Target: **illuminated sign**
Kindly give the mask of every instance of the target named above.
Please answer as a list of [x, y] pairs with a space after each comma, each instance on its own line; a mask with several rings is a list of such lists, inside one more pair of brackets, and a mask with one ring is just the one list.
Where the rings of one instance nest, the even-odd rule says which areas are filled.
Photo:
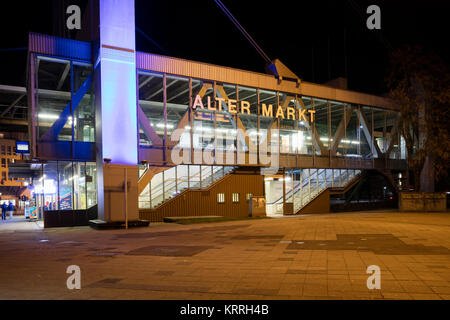
[[16, 153], [23, 154], [29, 154], [30, 152], [29, 146], [29, 142], [27, 141], [16, 141]]
[[[289, 120], [308, 121], [307, 116], [310, 118], [310, 123], [314, 123], [314, 118], [315, 110], [310, 109], [308, 110], [303, 108], [297, 109], [289, 106], [283, 109], [283, 107], [279, 105], [275, 108], [272, 104], [267, 104], [261, 103], [261, 116], [266, 117], [279, 118]], [[251, 114], [250, 107], [250, 102], [246, 101], [238, 101], [234, 99], [227, 99], [216, 97], [215, 99], [218, 103], [218, 109], [212, 105], [210, 96], [207, 97], [206, 109], [199, 94], [197, 95], [192, 108], [195, 110], [200, 107], [202, 109], [212, 111], [222, 111], [222, 103], [227, 104], [227, 109], [230, 114], [244, 113], [249, 115]]]

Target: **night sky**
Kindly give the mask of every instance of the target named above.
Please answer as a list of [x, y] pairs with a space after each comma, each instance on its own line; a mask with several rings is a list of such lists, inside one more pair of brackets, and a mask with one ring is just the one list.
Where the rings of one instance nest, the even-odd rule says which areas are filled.
[[[323, 83], [340, 76], [348, 77], [349, 89], [376, 94], [386, 93], [384, 82], [387, 71], [387, 59], [390, 48], [396, 48], [405, 44], [420, 45], [439, 54], [445, 61], [449, 62], [448, 42], [449, 38], [448, 16], [450, 1], [389, 1], [339, 0], [291, 1], [279, 0], [271, 2], [222, 0], [229, 10], [271, 59], [278, 58], [303, 80], [318, 83]], [[136, 25], [158, 44], [162, 50], [137, 33], [136, 38], [137, 50], [260, 72], [264, 72], [265, 62], [231, 22], [213, 0], [188, 1], [160, 0], [136, 0]], [[86, 0], [52, 0], [36, 1], [8, 0], [8, 4], [2, 2], [0, 25], [2, 37], [0, 48], [0, 84], [25, 85], [26, 50], [5, 51], [6, 48], [22, 48], [27, 46], [27, 35], [29, 31], [55, 35], [64, 35], [65, 18], [63, 9], [70, 4], [79, 4], [83, 14]], [[371, 3], [381, 7], [381, 31], [368, 30], [366, 26], [366, 9]], [[75, 33], [67, 35], [75, 39]]]

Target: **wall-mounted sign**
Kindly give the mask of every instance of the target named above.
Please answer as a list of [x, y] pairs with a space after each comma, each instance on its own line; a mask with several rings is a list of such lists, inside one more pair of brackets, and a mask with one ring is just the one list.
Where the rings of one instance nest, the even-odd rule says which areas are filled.
[[[283, 109], [283, 107], [279, 105], [275, 107], [271, 104], [267, 104], [261, 103], [261, 117], [272, 117], [290, 120], [295, 120], [313, 123], [314, 119], [315, 110], [302, 108], [297, 109], [289, 106]], [[195, 110], [199, 108], [212, 111], [222, 111], [222, 104], [226, 104], [228, 112], [231, 114], [244, 113], [250, 115], [250, 102], [246, 101], [238, 101], [234, 99], [225, 99], [217, 97], [215, 99], [218, 103], [218, 108], [212, 106], [211, 96], [207, 97], [206, 109], [202, 101], [201, 95], [197, 95], [194, 101], [192, 108]], [[307, 118], [308, 115], [309, 121]]]
[[29, 142], [27, 141], [16, 141], [16, 153], [21, 154], [28, 154], [30, 153]]

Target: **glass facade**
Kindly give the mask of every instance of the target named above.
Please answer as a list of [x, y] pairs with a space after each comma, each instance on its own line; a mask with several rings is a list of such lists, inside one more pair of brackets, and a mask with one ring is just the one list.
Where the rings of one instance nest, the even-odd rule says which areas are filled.
[[37, 80], [37, 107], [35, 110], [35, 115], [37, 131], [37, 136], [40, 141], [72, 141], [95, 142], [95, 116], [92, 74], [92, 66], [87, 63], [69, 60], [56, 59], [48, 57], [38, 56], [36, 65]]
[[86, 61], [39, 55], [32, 55], [34, 70], [34, 127], [36, 135], [36, 157], [44, 160], [32, 165], [40, 167], [38, 176], [33, 178], [30, 187], [32, 191], [33, 203], [39, 214], [40, 219], [45, 211], [70, 210], [87, 210], [97, 204], [97, 176], [95, 158], [95, 122], [95, 103], [93, 69], [90, 61]]
[[85, 210], [90, 208], [97, 204], [96, 181], [97, 177], [96, 170], [96, 164], [92, 162], [64, 161], [47, 161], [49, 162], [39, 164], [39, 175], [33, 179], [30, 185], [34, 202], [38, 211], [42, 217], [44, 211], [67, 210]]
[[[391, 159], [403, 159], [407, 156], [396, 126], [398, 112], [343, 102], [289, 93], [185, 77], [156, 73], [138, 70], [139, 82], [139, 105], [145, 115], [145, 119], [140, 119], [140, 148], [163, 148], [167, 150], [176, 145], [189, 149], [214, 153], [225, 153], [249, 152], [250, 146], [256, 150], [266, 144], [269, 151], [271, 146], [277, 147], [280, 154], [370, 160], [382, 157], [382, 153], [388, 152]], [[183, 129], [183, 134], [173, 135], [175, 129]], [[158, 140], [157, 144], [152, 140], [152, 136]], [[142, 160], [152, 161], [151, 157]]]

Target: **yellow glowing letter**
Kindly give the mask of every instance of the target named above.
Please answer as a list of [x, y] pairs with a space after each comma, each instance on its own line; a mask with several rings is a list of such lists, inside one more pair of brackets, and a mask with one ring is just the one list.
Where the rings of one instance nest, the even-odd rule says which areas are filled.
[[268, 108], [266, 105], [266, 104], [263, 103], [262, 106], [262, 116], [269, 117], [273, 117], [273, 107], [270, 103]]
[[281, 106], [278, 106], [277, 112], [276, 114], [276, 118], [279, 118], [280, 116], [284, 119], [285, 118], [284, 113], [284, 112]]
[[295, 120], [295, 109], [291, 107], [287, 107], [287, 118], [290, 119]]
[[298, 120], [302, 121], [300, 120], [302, 120], [302, 117], [305, 122], [307, 121], [307, 120], [305, 116], [305, 113], [306, 109], [302, 109], [304, 110], [299, 110], [299, 116]]
[[309, 114], [310, 112], [311, 123], [315, 122], [314, 121], [314, 118], [315, 110], [308, 110]]
[[244, 110], [246, 110], [247, 114], [250, 115], [250, 103], [247, 101], [241, 101], [241, 113], [244, 113]]
[[229, 99], [228, 102], [228, 110], [231, 114], [235, 114], [237, 113], [236, 106], [236, 100], [232, 99]]
[[204, 108], [204, 106], [201, 99], [200, 95], [196, 95], [196, 97], [194, 103], [192, 107], [194, 110], [198, 107], [200, 106], [203, 110]]

